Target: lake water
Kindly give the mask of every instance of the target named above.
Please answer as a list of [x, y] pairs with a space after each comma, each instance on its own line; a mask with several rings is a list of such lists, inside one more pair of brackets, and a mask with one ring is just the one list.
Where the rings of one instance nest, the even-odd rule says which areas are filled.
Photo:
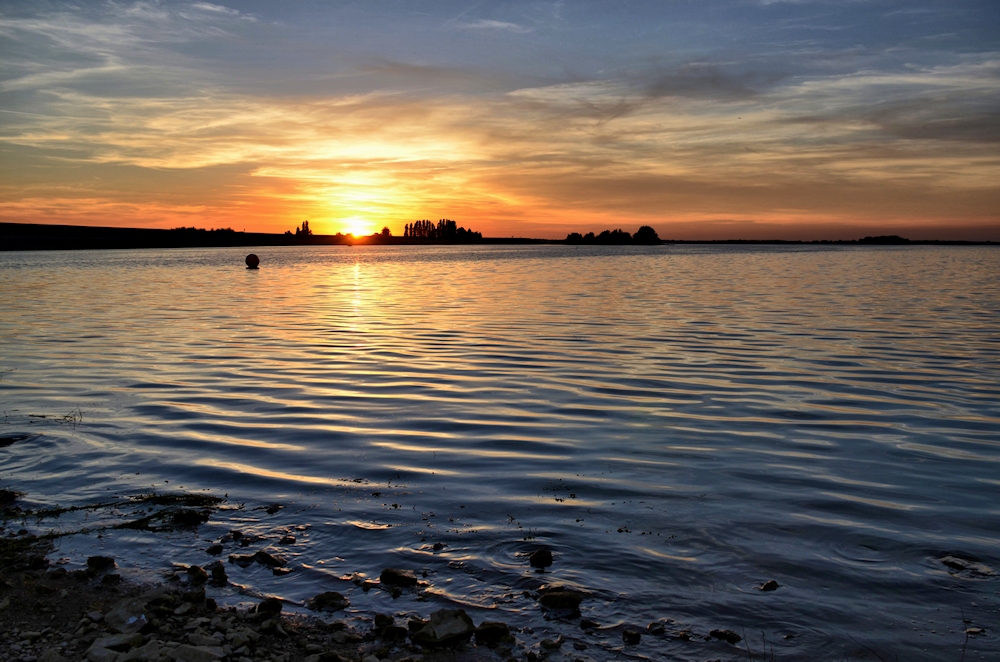
[[[232, 528], [270, 537], [242, 552], [273, 545], [288, 531], [297, 543], [281, 548], [295, 572], [278, 578], [261, 566], [227, 566], [235, 587], [215, 592], [228, 605], [269, 593], [297, 604], [323, 590], [339, 590], [351, 599], [350, 618], [462, 605], [476, 620], [507, 620], [525, 647], [561, 633], [568, 641], [551, 659], [738, 660], [773, 652], [775, 660], [960, 660], [999, 659], [1000, 621], [1000, 250], [988, 247], [680, 246], [640, 248], [543, 246], [260, 248], [261, 270], [243, 268], [244, 249], [0, 253], [0, 435], [33, 434], [0, 450], [0, 486], [27, 491], [27, 505], [78, 505], [151, 490], [207, 491], [243, 508], [220, 511], [196, 532], [109, 531], [61, 538], [53, 556], [74, 568], [99, 551], [116, 555], [125, 575], [155, 576], [174, 562], [207, 564], [206, 546]], [[529, 592], [547, 581], [589, 591], [580, 611], [602, 627], [588, 634], [575, 619], [545, 619]], [[427, 588], [398, 598], [339, 579], [354, 572], [374, 578], [388, 565], [426, 571]], [[96, 528], [114, 514], [95, 511], [27, 526]], [[622, 628], [664, 621], [667, 635], [624, 646]], [[556, 559], [545, 575], [530, 570], [525, 554], [545, 545]], [[704, 638], [716, 627], [746, 635], [738, 646]], [[965, 643], [967, 625], [986, 629]], [[776, 591], [757, 590], [768, 579], [779, 583]], [[686, 628], [691, 642], [671, 636]]]

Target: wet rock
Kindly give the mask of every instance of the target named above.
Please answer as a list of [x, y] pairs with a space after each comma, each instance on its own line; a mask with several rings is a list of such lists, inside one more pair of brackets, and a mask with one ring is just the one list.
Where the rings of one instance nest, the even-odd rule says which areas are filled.
[[230, 554], [228, 558], [229, 563], [235, 564], [241, 567], [246, 568], [253, 564], [255, 559], [253, 555]]
[[385, 628], [394, 624], [394, 619], [391, 615], [380, 613], [376, 613], [374, 619], [374, 629], [376, 633], [380, 633], [385, 630]]
[[720, 629], [715, 629], [710, 632], [710, 636], [722, 640], [724, 640], [731, 644], [736, 644], [743, 640], [741, 636], [730, 630]]
[[380, 582], [385, 585], [403, 587], [410, 587], [417, 585], [417, 578], [415, 572], [410, 570], [391, 568], [385, 568], [380, 575]]
[[266, 599], [257, 605], [256, 611], [258, 614], [262, 614], [269, 617], [273, 617], [281, 612], [283, 607], [282, 603], [279, 599], [272, 597]]
[[115, 561], [112, 557], [106, 556], [92, 556], [87, 558], [87, 566], [89, 570], [100, 571], [110, 568], [116, 567]]
[[189, 644], [181, 644], [175, 648], [168, 650], [166, 653], [168, 657], [176, 662], [214, 662], [223, 658], [225, 654], [221, 647], [193, 646]]
[[953, 554], [947, 555], [939, 559], [942, 564], [959, 574], [974, 578], [983, 578], [992, 577], [997, 574], [991, 568], [977, 559], [969, 558], [964, 558]]
[[284, 567], [288, 563], [283, 557], [271, 554], [263, 551], [258, 551], [252, 557], [254, 561], [260, 564], [274, 568], [275, 567]]
[[641, 640], [641, 633], [636, 630], [627, 628], [623, 631], [622, 636], [623, 642], [628, 645], [638, 645]]
[[489, 647], [495, 647], [510, 637], [509, 627], [506, 623], [500, 622], [491, 622], [487, 621], [480, 624], [475, 630], [475, 639], [477, 645], [483, 645]]
[[208, 521], [211, 514], [209, 510], [179, 509], [170, 514], [170, 522], [173, 526], [185, 528], [188, 527], [195, 527]]
[[208, 579], [208, 574], [202, 567], [195, 565], [187, 567], [186, 571], [191, 582], [196, 585], [205, 583]]
[[582, 618], [580, 622], [580, 628], [584, 630], [599, 628], [599, 623], [590, 619], [586, 618]]
[[205, 550], [208, 554], [216, 556], [221, 554], [224, 548], [222, 544], [217, 543], [210, 546]]
[[387, 642], [400, 642], [406, 639], [408, 632], [407, 628], [395, 625], [390, 625], [384, 629], [381, 635], [382, 639]]
[[117, 602], [105, 616], [105, 622], [109, 629], [116, 632], [127, 634], [137, 632], [147, 625], [148, 621], [144, 611], [145, 605], [141, 600], [134, 598], [127, 598]]
[[265, 508], [265, 512], [269, 514], [274, 514], [284, 508], [284, 506], [280, 504], [273, 504]]
[[293, 545], [297, 542], [295, 536], [289, 535], [284, 535], [279, 541], [278, 545]]
[[682, 630], [676, 633], [676, 638], [685, 641], [691, 641], [691, 635], [690, 631], [686, 630]]
[[440, 647], [453, 645], [470, 639], [475, 631], [475, 627], [471, 618], [461, 609], [452, 610], [442, 609], [432, 613], [428, 624], [410, 636], [414, 644], [432, 647]]
[[559, 635], [555, 640], [549, 639], [545, 639], [541, 640], [540, 644], [541, 648], [548, 650], [555, 650], [560, 648], [564, 642], [562, 635]]
[[534, 551], [529, 557], [529, 562], [532, 567], [539, 568], [543, 568], [550, 567], [553, 562], [553, 557], [550, 550], [544, 548]]
[[544, 592], [539, 598], [539, 602], [543, 608], [559, 611], [578, 612], [579, 608], [584, 596], [581, 592], [573, 590], [554, 587]]
[[415, 617], [408, 620], [407, 627], [410, 633], [413, 633], [418, 631], [429, 624], [430, 621]]
[[350, 605], [349, 600], [339, 592], [329, 591], [317, 595], [306, 602], [306, 606], [313, 611], [323, 611], [332, 612], [344, 609]]
[[970, 627], [965, 630], [965, 634], [971, 635], [972, 636], [976, 636], [985, 634], [985, 629], [980, 627]]
[[757, 588], [762, 591], [773, 591], [779, 589], [779, 584], [774, 580], [769, 580]]
[[224, 564], [220, 561], [215, 561], [207, 567], [211, 574], [211, 584], [215, 586], [226, 586], [228, 583], [228, 578]]
[[240, 540], [243, 536], [242, 531], [238, 530], [231, 530], [221, 538], [221, 542], [225, 543]]
[[439, 551], [443, 550], [443, 549], [448, 546], [444, 543], [440, 542], [435, 542], [432, 547], [434, 551]]
[[662, 636], [665, 632], [665, 628], [664, 624], [657, 622], [652, 622], [647, 625], [647, 632], [654, 636]]

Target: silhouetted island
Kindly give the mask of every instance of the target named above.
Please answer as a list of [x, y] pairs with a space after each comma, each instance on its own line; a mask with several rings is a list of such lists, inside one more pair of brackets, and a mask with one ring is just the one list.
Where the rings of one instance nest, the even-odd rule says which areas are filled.
[[634, 235], [620, 229], [610, 230], [605, 230], [596, 235], [592, 232], [582, 235], [577, 232], [570, 233], [566, 238], [565, 243], [570, 244], [624, 245], [657, 245], [663, 243], [659, 238], [657, 233], [651, 226], [641, 226]]
[[393, 236], [388, 227], [370, 235], [356, 236], [351, 234], [315, 235], [306, 220], [293, 231], [281, 234], [236, 231], [230, 228], [209, 229], [190, 227], [159, 229], [13, 223], [0, 223], [0, 251], [27, 250], [52, 250], [279, 246], [294, 245], [352, 245], [502, 244], [634, 245], [689, 244], [792, 245], [796, 244], [831, 245], [999, 245], [996, 241], [912, 240], [895, 235], [869, 236], [855, 240], [750, 240], [740, 239], [718, 240], [661, 240], [651, 226], [641, 226], [634, 235], [620, 229], [585, 234], [571, 233], [563, 240], [516, 237], [483, 237], [481, 233], [461, 227], [449, 219], [442, 219], [435, 224], [425, 220], [406, 224], [403, 236]]

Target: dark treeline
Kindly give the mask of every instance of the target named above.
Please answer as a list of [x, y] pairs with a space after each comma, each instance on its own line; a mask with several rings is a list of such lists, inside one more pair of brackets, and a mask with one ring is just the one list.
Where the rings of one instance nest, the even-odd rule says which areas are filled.
[[656, 245], [662, 243], [654, 229], [649, 226], [641, 226], [634, 235], [621, 229], [605, 230], [596, 235], [592, 232], [582, 235], [576, 232], [570, 233], [565, 240], [567, 244], [589, 244], [612, 245]]
[[405, 225], [403, 238], [408, 239], [423, 239], [443, 241], [465, 242], [478, 241], [482, 239], [482, 233], [459, 227], [455, 221], [447, 219], [441, 219], [435, 224], [428, 220], [420, 220]]

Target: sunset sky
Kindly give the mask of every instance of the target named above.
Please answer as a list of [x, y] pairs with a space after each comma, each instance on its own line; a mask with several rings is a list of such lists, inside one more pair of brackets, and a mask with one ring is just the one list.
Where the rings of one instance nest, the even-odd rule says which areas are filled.
[[387, 226], [397, 235], [410, 220], [450, 218], [487, 236], [563, 237], [569, 232], [652, 225], [663, 238], [842, 238], [897, 233], [911, 238], [1000, 239], [1000, 4], [994, 0], [749, 0], [629, 2], [405, 2], [393, 0], [307, 2], [4, 2], [0, 3], [0, 221], [155, 227], [198, 226], [281, 233], [308, 219], [315, 233], [369, 233]]

